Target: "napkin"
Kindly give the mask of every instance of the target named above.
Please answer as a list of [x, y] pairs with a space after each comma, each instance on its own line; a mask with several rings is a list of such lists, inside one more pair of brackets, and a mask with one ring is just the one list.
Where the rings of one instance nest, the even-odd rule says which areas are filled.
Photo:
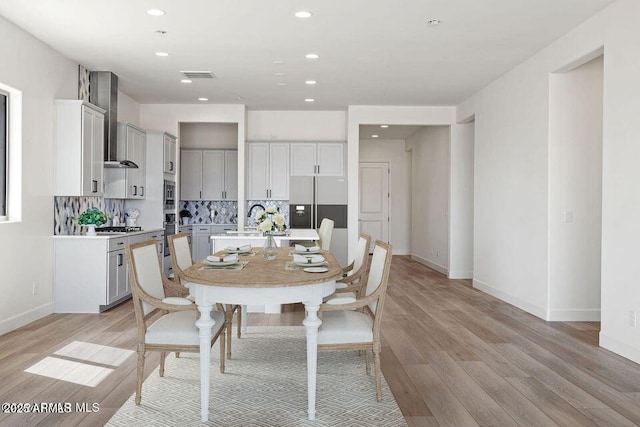
[[251, 245], [249, 244], [248, 244], [241, 246], [237, 247], [229, 246], [225, 248], [225, 251], [247, 251], [251, 250]]
[[294, 254], [293, 258], [293, 262], [299, 264], [303, 264], [320, 263], [325, 261], [324, 257], [321, 255], [317, 255], [309, 257], [301, 255]]
[[306, 247], [302, 245], [298, 244], [295, 244], [295, 251], [300, 252], [314, 252], [320, 250], [320, 247], [316, 245], [311, 247]]
[[214, 262], [226, 262], [237, 261], [238, 259], [238, 255], [236, 254], [232, 254], [222, 257], [215, 256], [213, 255], [207, 256], [207, 261]]

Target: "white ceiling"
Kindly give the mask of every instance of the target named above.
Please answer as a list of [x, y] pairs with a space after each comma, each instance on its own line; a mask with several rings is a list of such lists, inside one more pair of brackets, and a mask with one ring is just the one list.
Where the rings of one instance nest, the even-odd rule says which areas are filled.
[[423, 127], [424, 126], [402, 125], [390, 125], [386, 128], [381, 128], [380, 125], [360, 125], [359, 130], [359, 135], [360, 139], [373, 139], [371, 135], [378, 135], [378, 140], [387, 139], [406, 139]]
[[[270, 0], [55, 0], [1, 0], [0, 14], [90, 70], [108, 70], [120, 75], [120, 89], [140, 103], [198, 103], [197, 97], [207, 97], [210, 103], [241, 103], [253, 109], [344, 109], [349, 105], [456, 105], [615, 0]], [[196, 80], [190, 86], [179, 83], [181, 70], [211, 70], [219, 79], [206, 81]], [[292, 14], [298, 10], [309, 10], [315, 15], [303, 21]], [[145, 11], [152, 8], [165, 9], [167, 15], [152, 18]], [[429, 27], [425, 22], [432, 18], [441, 19], [441, 26]], [[311, 51], [321, 56], [315, 62], [304, 58]], [[167, 51], [171, 56], [163, 58], [155, 56], [155, 51]], [[312, 88], [303, 83], [312, 78], [319, 83]], [[315, 99], [315, 103], [304, 103], [307, 96]], [[166, 30], [166, 36], [158, 35], [155, 30]], [[282, 60], [285, 64], [275, 65], [273, 60]]]

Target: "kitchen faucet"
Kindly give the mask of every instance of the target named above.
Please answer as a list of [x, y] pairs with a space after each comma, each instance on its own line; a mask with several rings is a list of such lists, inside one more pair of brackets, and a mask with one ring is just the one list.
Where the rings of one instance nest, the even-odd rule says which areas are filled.
[[254, 204], [249, 208], [247, 216], [249, 218], [251, 218], [254, 208], [259, 207], [263, 209], [261, 210], [265, 210], [265, 207], [261, 204]]

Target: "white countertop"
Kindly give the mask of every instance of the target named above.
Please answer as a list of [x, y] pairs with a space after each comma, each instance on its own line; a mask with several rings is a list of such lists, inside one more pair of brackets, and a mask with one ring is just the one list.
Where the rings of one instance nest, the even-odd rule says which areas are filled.
[[[215, 234], [211, 236], [211, 240], [246, 240], [267, 239], [261, 232], [251, 231], [241, 231], [239, 232]], [[306, 240], [308, 241], [319, 240], [319, 236], [316, 230], [312, 229], [291, 229], [289, 235], [273, 235], [274, 239], [278, 241], [283, 240]]]
[[132, 236], [149, 233], [158, 232], [164, 232], [164, 228], [159, 228], [155, 229], [149, 229], [135, 232], [125, 233], [119, 233], [101, 234], [94, 236], [87, 236], [83, 234], [67, 235], [54, 235], [53, 237], [56, 239], [106, 239]]

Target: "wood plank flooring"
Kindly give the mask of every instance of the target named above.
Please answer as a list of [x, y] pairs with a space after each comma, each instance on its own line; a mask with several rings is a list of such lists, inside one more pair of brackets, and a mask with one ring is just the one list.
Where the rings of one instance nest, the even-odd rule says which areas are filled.
[[[393, 260], [383, 322], [382, 370], [409, 426], [640, 426], [640, 365], [597, 347], [599, 327], [598, 322], [546, 322], [472, 288], [469, 281], [448, 280], [442, 275], [402, 256], [396, 256]], [[100, 315], [74, 315], [54, 314], [0, 337], [0, 402], [75, 402], [100, 403], [100, 409], [97, 413], [45, 414], [16, 415], [0, 413], [0, 426], [102, 426], [134, 392], [136, 356], [130, 357], [95, 388], [25, 373], [25, 369], [74, 341], [80, 341], [134, 350], [136, 333], [132, 304], [128, 302]], [[249, 315], [249, 325], [300, 326], [304, 314], [298, 307], [288, 307], [283, 314]], [[151, 353], [147, 359], [145, 376], [158, 366], [158, 354]]]

